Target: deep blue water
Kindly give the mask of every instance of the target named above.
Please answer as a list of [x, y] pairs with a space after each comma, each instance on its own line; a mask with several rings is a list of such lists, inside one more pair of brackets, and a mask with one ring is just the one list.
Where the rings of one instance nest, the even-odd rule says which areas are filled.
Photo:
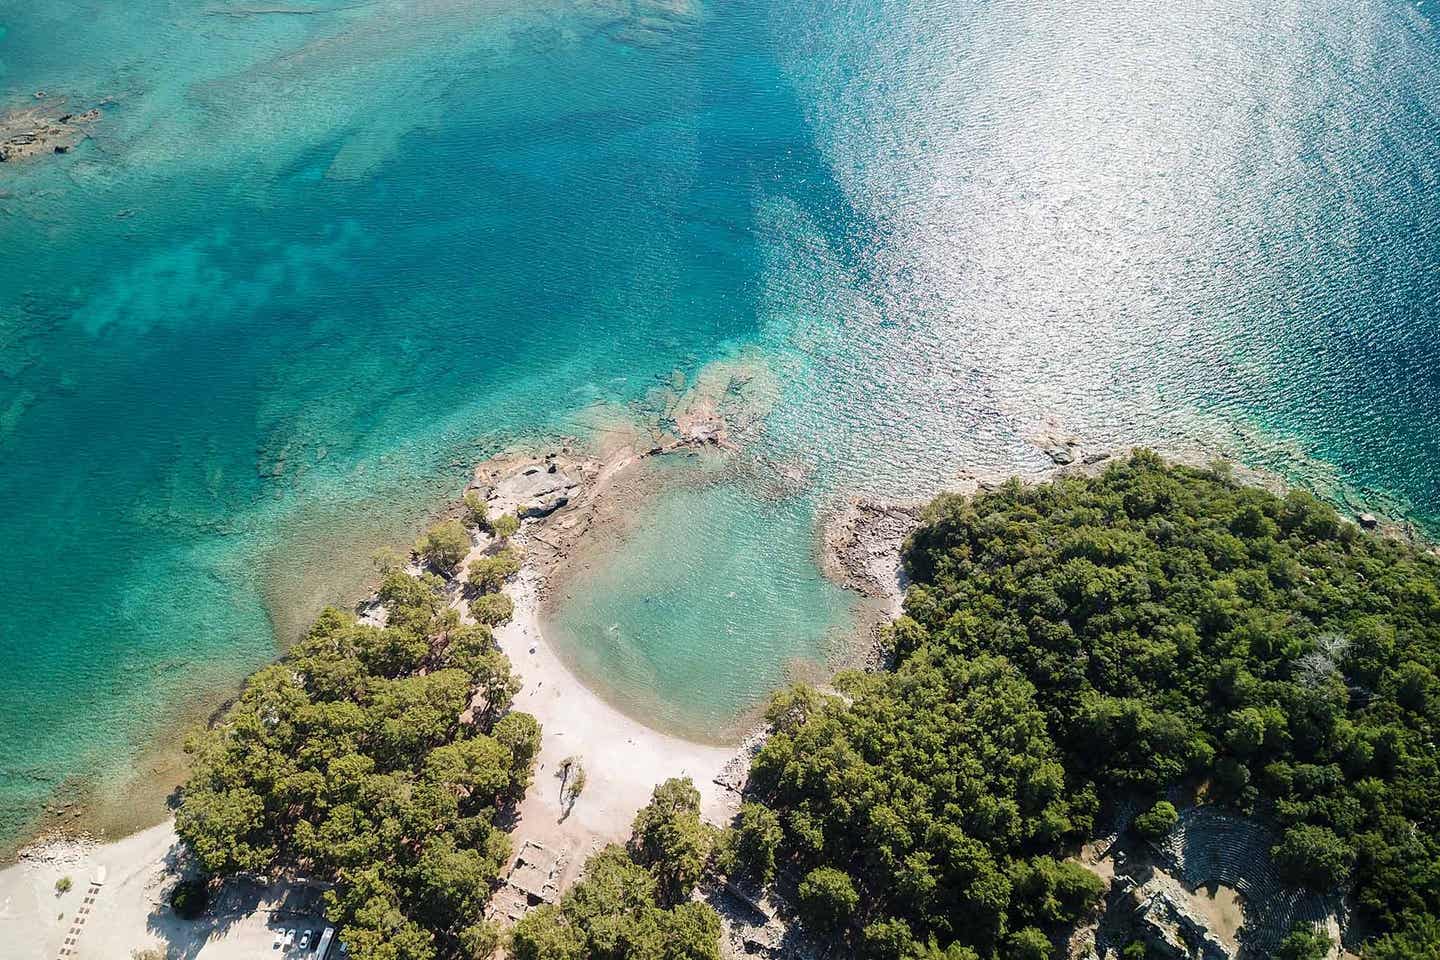
[[746, 457], [796, 467], [807, 481], [777, 501], [758, 479], [673, 492], [613, 571], [583, 585], [558, 626], [575, 662], [625, 708], [692, 730], [744, 711], [798, 659], [822, 659], [847, 608], [812, 563], [814, 517], [844, 491], [928, 494], [964, 467], [1035, 474], [1045, 463], [1035, 436], [1063, 429], [1097, 445], [1141, 442], [1228, 452], [1353, 504], [1374, 503], [1432, 526], [1440, 520], [1440, 53], [1428, 0], [1006, 3], [941, 0], [558, 2], [254, 0], [0, 0], [0, 107], [101, 106], [93, 137], [70, 155], [0, 169], [0, 576], [8, 590], [0, 636], [0, 836], [17, 832], [57, 786], [74, 777], [118, 783], [181, 702], [212, 703], [285, 641], [314, 603], [355, 588], [370, 546], [402, 538], [463, 481], [467, 465], [511, 442], [652, 415], [674, 385], [734, 359], [765, 372], [774, 403]]

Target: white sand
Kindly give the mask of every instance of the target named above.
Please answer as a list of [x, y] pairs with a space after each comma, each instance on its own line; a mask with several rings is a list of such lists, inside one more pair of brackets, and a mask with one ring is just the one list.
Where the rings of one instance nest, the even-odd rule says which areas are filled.
[[[160, 945], [160, 937], [148, 930], [150, 916], [170, 885], [165, 858], [176, 838], [169, 821], [108, 845], [56, 843], [46, 845], [43, 859], [24, 859], [0, 872], [0, 944], [6, 957], [55, 959], [101, 867], [106, 875], [79, 935], [76, 956], [127, 960], [132, 949]], [[57, 896], [54, 883], [66, 875], [73, 880], [72, 890]]]
[[[171, 820], [115, 842], [101, 845], [64, 842], [43, 845], [45, 860], [26, 859], [0, 872], [0, 955], [7, 960], [60, 960], [62, 949], [90, 896], [94, 901], [65, 960], [128, 960], [137, 949], [170, 947], [170, 958], [214, 960], [252, 960], [259, 957], [288, 960], [312, 960], [297, 944], [288, 950], [274, 949], [277, 932], [310, 930], [316, 938], [326, 925], [319, 906], [320, 889], [297, 884], [262, 888], [252, 884], [231, 884], [198, 921], [190, 922], [175, 916], [165, 899], [178, 874], [171, 865], [180, 851]], [[54, 883], [64, 875], [73, 879], [72, 890], [57, 896]], [[104, 882], [92, 888], [91, 882], [102, 877]]]
[[[543, 639], [538, 624], [537, 583], [529, 569], [508, 590], [516, 604], [514, 620], [497, 631], [497, 639], [525, 683], [513, 708], [534, 715], [542, 724], [542, 744], [534, 782], [520, 806], [513, 839], [518, 852], [528, 838], [568, 857], [567, 883], [594, 846], [627, 839], [635, 812], [647, 803], [655, 785], [672, 776], [691, 776], [701, 793], [703, 813], [716, 824], [726, 822], [733, 813], [737, 795], [713, 781], [739, 749], [696, 744], [654, 730], [622, 714], [581, 683]], [[572, 756], [579, 758], [587, 774], [587, 785], [567, 818], [560, 803], [560, 781], [555, 775], [562, 759]]]

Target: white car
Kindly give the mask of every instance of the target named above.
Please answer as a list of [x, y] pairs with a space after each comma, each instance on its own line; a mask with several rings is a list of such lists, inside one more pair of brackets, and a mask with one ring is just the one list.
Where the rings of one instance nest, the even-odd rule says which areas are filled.
[[284, 930], [276, 930], [274, 940], [272, 945], [272, 949], [278, 949], [283, 945], [284, 935]]
[[288, 948], [293, 945], [296, 935], [296, 930], [292, 928], [286, 930], [285, 933], [284, 946]]
[[307, 930], [303, 932], [300, 941], [300, 948], [304, 950], [308, 949], [312, 935], [312, 931]]

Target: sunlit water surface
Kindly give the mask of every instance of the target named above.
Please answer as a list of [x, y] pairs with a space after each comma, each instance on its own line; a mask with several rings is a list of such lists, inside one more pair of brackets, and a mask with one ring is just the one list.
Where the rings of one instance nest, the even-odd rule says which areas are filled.
[[645, 415], [657, 390], [729, 357], [761, 358], [779, 397], [745, 456], [806, 479], [777, 496], [759, 469], [730, 480], [680, 483], [651, 506], [624, 553], [579, 583], [553, 626], [573, 663], [623, 708], [693, 734], [724, 728], [801, 662], [825, 659], [849, 620], [852, 600], [822, 580], [813, 560], [816, 516], [847, 491], [923, 496], [966, 467], [1036, 474], [1047, 462], [1031, 440], [1053, 427], [1098, 446], [1141, 442], [1227, 451], [1348, 501], [1440, 522], [1440, 57], [1432, 0], [962, 2], [958, 0], [672, 0], [379, 0], [360, 4], [315, 0], [0, 0], [0, 106], [34, 106], [36, 91], [105, 116], [74, 154], [0, 169], [0, 659], [0, 836], [14, 835], [66, 780], [120, 778], [182, 703], [213, 704], [288, 639], [314, 604], [356, 588], [370, 547], [406, 537], [429, 509], [458, 491], [467, 464], [524, 438], [583, 432], [618, 409]]

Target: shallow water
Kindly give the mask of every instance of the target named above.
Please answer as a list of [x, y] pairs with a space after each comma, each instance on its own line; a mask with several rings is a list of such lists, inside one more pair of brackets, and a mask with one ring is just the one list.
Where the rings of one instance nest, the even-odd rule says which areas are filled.
[[1440, 522], [1440, 67], [1432, 1], [971, 3], [952, 0], [712, 3], [252, 0], [0, 0], [0, 105], [32, 106], [36, 90], [106, 116], [75, 153], [0, 172], [0, 580], [9, 587], [0, 633], [0, 836], [16, 832], [62, 781], [123, 770], [180, 699], [215, 700], [275, 651], [304, 608], [354, 589], [363, 573], [342, 558], [407, 532], [463, 481], [466, 465], [524, 437], [583, 432], [624, 409], [645, 417], [659, 388], [749, 350], [774, 374], [780, 397], [747, 455], [804, 472], [805, 487], [776, 501], [758, 480], [675, 488], [610, 569], [576, 585], [574, 605], [558, 614], [573, 660], [622, 705], [679, 727], [712, 727], [749, 708], [792, 661], [824, 658], [848, 607], [813, 569], [814, 517], [845, 490], [925, 495], [966, 466], [1037, 473], [1047, 461], [1030, 440], [1053, 425], [1098, 445], [1143, 442], [1229, 451], [1346, 499]]
[[701, 459], [667, 457], [647, 462], [646, 485], [656, 491], [618, 537], [604, 535], [586, 568], [563, 576], [554, 614], [546, 617], [544, 629], [572, 665], [614, 703], [656, 725], [702, 741], [735, 742], [761, 694], [795, 680], [813, 679], [820, 665], [846, 650], [853, 637], [856, 596], [829, 582], [815, 564], [816, 536], [813, 498], [767, 471], [736, 473], [736, 461], [720, 454]]

